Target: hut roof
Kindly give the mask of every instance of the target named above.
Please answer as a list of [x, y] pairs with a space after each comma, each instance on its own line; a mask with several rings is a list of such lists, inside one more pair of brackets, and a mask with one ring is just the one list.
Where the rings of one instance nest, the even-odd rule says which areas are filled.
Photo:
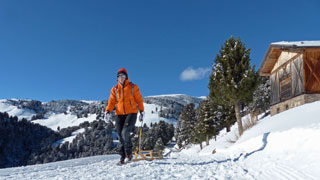
[[271, 43], [263, 60], [259, 69], [259, 72], [260, 76], [269, 76], [271, 71], [272, 70], [282, 51], [286, 51], [299, 52], [304, 49], [307, 48], [320, 48], [320, 41], [295, 41], [291, 42], [285, 41], [280, 41], [282, 42], [277, 42]]

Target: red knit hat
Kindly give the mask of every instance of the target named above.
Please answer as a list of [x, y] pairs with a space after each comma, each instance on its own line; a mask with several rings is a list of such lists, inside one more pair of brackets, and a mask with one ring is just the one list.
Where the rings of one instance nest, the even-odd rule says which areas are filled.
[[124, 68], [120, 68], [117, 73], [117, 75], [122, 74], [120, 73], [126, 74], [127, 78], [128, 77], [128, 73], [126, 69]]

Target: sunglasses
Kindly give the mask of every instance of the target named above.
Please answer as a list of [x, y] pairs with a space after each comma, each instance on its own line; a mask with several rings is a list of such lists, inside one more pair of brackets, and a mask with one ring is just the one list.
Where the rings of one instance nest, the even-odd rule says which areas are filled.
[[126, 75], [124, 74], [120, 74], [116, 77], [120, 78], [118, 77], [126, 78]]

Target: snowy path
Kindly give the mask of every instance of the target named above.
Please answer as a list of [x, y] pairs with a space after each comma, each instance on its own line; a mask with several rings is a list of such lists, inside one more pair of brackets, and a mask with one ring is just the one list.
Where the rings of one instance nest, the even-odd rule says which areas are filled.
[[[174, 158], [154, 161], [151, 162], [143, 161], [131, 163], [123, 166], [116, 166], [115, 164], [118, 160], [118, 155], [110, 155], [108, 156], [98, 156], [90, 158], [85, 158], [61, 162], [52, 163], [43, 165], [38, 165], [9, 169], [0, 169], [0, 179], [26, 179], [55, 179], [59, 180], [66, 179], [81, 179], [85, 180], [92, 179], [149, 179], [217, 179], [243, 179], [247, 180], [256, 179], [279, 179], [277, 180], [288, 179], [303, 180], [307, 179], [311, 180], [316, 178], [305, 174], [294, 169], [283, 163], [275, 163], [267, 159], [258, 163], [256, 168], [247, 168], [243, 160], [235, 161], [229, 159], [217, 161], [218, 160], [208, 160], [209, 157], [196, 158], [180, 155]], [[261, 167], [263, 170], [259, 170]]]
[[144, 161], [136, 162], [121, 166], [117, 166], [115, 165], [118, 160], [119, 156], [115, 155], [111, 155], [107, 156], [98, 156], [91, 158], [85, 158], [61, 162], [52, 163], [43, 165], [38, 165], [8, 169], [0, 169], [0, 179], [81, 179], [127, 179], [206, 179], [228, 179], [236, 177], [239, 179], [254, 179], [247, 171], [241, 167], [236, 165], [232, 162], [223, 162], [219, 163], [215, 161], [201, 161], [202, 159], [190, 159], [190, 157], [182, 156], [174, 158], [152, 161], [153, 162]]
[[270, 133], [265, 133], [260, 139], [259, 147], [247, 152], [239, 152], [235, 155], [227, 151], [211, 155], [202, 156], [194, 153], [178, 152], [171, 153], [169, 158], [160, 160], [135, 162], [122, 166], [114, 165], [118, 162], [119, 156], [115, 155], [98, 156], [65, 161], [46, 164], [15, 168], [0, 169], [0, 179], [26, 179], [55, 179], [59, 180], [66, 179], [81, 179], [85, 180], [90, 179], [113, 179], [117, 180], [124, 179], [197, 179], [232, 179], [243, 180], [266, 179], [288, 180], [292, 179], [297, 180], [316, 180], [317, 178], [307, 174], [304, 170], [292, 166], [291, 158], [295, 158], [295, 156], [289, 156], [284, 159], [279, 159], [286, 156], [265, 153], [265, 150], [268, 145], [268, 140]]

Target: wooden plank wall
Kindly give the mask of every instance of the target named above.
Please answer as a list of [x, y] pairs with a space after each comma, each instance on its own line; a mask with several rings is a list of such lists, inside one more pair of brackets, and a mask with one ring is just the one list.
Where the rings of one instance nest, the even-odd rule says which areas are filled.
[[288, 63], [288, 61], [298, 55], [298, 54], [299, 53], [295, 52], [282, 51], [271, 72], [272, 73], [276, 71], [278, 71], [278, 69], [287, 63]]
[[271, 74], [270, 78], [271, 82], [271, 105], [275, 104], [280, 102], [279, 86], [279, 82], [278, 73], [276, 72], [272, 74]]
[[304, 77], [305, 75], [304, 82], [305, 86], [304, 87], [306, 92], [309, 93], [320, 93], [320, 49], [307, 49], [304, 54]]
[[304, 93], [304, 76], [303, 59], [303, 55], [300, 56], [292, 61], [291, 68], [292, 66], [292, 95], [295, 96], [299, 95], [303, 93]]
[[300, 94], [304, 93], [304, 81], [303, 54], [294, 52], [292, 53], [284, 52], [279, 58], [279, 62], [276, 63], [282, 66], [276, 66], [273, 68], [273, 72], [270, 77], [271, 81], [271, 105], [282, 102]]

